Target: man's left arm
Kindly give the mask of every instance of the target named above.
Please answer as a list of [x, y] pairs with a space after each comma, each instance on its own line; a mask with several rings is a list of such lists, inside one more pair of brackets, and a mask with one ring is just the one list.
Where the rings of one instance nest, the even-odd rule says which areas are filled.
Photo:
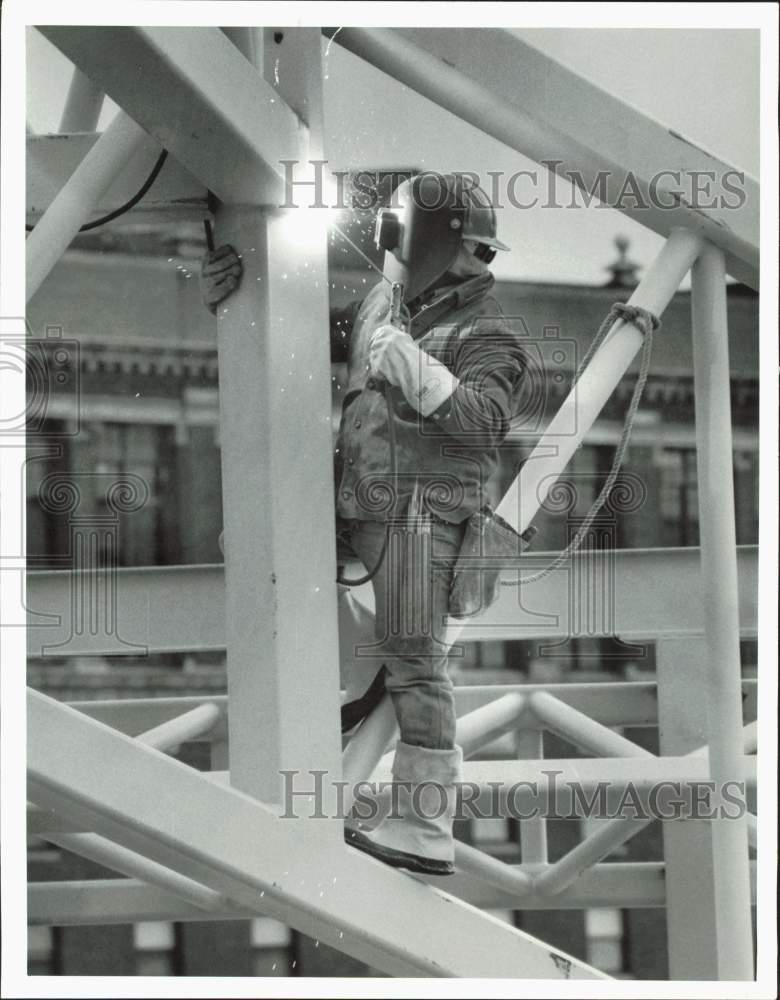
[[[497, 328], [490, 332], [484, 331], [468, 337], [457, 345], [453, 368], [457, 381], [451, 394], [427, 415], [443, 430], [452, 436], [473, 443], [478, 442], [487, 447], [498, 447], [505, 438], [516, 410], [516, 400], [520, 383], [526, 372], [526, 362], [522, 346], [508, 329]], [[426, 368], [428, 356], [421, 359]]]
[[478, 440], [484, 447], [496, 447], [505, 439], [515, 409], [518, 387], [526, 369], [524, 352], [520, 343], [507, 327], [498, 324], [489, 330], [482, 327], [455, 344], [451, 365], [447, 365], [419, 347], [407, 334], [389, 326], [380, 328], [372, 339], [371, 352], [372, 368], [402, 389], [407, 402], [424, 416], [434, 421], [446, 433], [470, 443]]

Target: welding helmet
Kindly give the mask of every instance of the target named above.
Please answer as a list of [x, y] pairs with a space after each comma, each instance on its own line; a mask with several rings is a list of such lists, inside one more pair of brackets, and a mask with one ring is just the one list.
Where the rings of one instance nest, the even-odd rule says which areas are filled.
[[466, 177], [449, 174], [422, 173], [405, 181], [394, 192], [393, 207], [380, 209], [377, 217], [375, 237], [377, 248], [385, 250], [383, 273], [389, 281], [401, 284], [404, 290], [404, 301], [408, 303], [436, 282], [454, 263], [464, 238], [475, 240], [481, 246], [509, 249], [495, 237], [496, 227], [495, 213], [485, 193]]

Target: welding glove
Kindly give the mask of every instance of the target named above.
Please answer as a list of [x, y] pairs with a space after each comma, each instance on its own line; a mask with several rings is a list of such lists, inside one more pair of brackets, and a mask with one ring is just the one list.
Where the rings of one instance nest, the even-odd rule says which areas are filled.
[[447, 400], [459, 385], [459, 381], [444, 364], [418, 347], [411, 336], [404, 331], [388, 323], [377, 328], [371, 339], [369, 349], [369, 361], [371, 370], [384, 377], [392, 385], [400, 387], [408, 403], [426, 418]]
[[226, 244], [206, 253], [201, 261], [200, 286], [201, 296], [204, 304], [212, 313], [216, 314], [217, 306], [237, 288], [240, 282], [243, 271], [243, 267], [240, 257], [231, 245]]

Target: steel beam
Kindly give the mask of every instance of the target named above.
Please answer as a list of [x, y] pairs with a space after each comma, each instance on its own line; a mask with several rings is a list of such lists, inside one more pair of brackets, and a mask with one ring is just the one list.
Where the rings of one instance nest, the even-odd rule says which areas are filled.
[[[723, 250], [708, 244], [695, 264], [692, 275], [692, 312], [700, 538], [701, 542], [701, 589], [704, 615], [707, 664], [706, 689], [702, 694], [706, 710], [711, 776], [720, 792], [726, 783], [740, 778], [739, 763], [744, 741], [740, 696], [739, 606], [734, 495], [725, 266]], [[745, 817], [712, 823], [714, 905], [717, 916], [717, 944], [718, 980], [752, 980], [754, 974], [748, 868], [747, 827]]]
[[[516, 802], [517, 808], [523, 810], [555, 804], [559, 808], [571, 808], [573, 800], [570, 789], [577, 787], [590, 798], [600, 785], [604, 786], [604, 802], [609, 813], [616, 809], [630, 784], [636, 794], [636, 801], [647, 812], [652, 790], [663, 782], [679, 782], [683, 791], [708, 780], [709, 772], [707, 759], [693, 755], [637, 758], [547, 758], [540, 760], [466, 761], [463, 765], [463, 782], [478, 786], [480, 794], [473, 798], [474, 805], [482, 811], [497, 803], [502, 815], [511, 815], [507, 808], [507, 802]], [[740, 756], [736, 774], [750, 788], [756, 784], [756, 757], [751, 755]], [[371, 780], [379, 783], [391, 781], [389, 765], [383, 761]], [[593, 818], [606, 818], [598, 812]]]
[[456, 741], [461, 748], [465, 759], [478, 751], [506, 733], [515, 730], [524, 725], [524, 715], [528, 702], [527, 698], [521, 691], [504, 695], [457, 718]]
[[[545, 690], [557, 699], [607, 726], [622, 725], [636, 727], [654, 726], [657, 722], [657, 688], [654, 681], [615, 682], [605, 681], [582, 683], [455, 686], [454, 693], [458, 717], [508, 694], [531, 695]], [[221, 709], [221, 718], [207, 738], [214, 741], [223, 741], [227, 734], [227, 700], [225, 696], [179, 697], [82, 701], [71, 702], [71, 707], [128, 735], [135, 736], [154, 726], [167, 721], [201, 704], [215, 704]], [[745, 720], [756, 719], [757, 686], [755, 680], [747, 679], [742, 681], [742, 697]], [[749, 728], [744, 753], [753, 753], [752, 737], [753, 729]]]
[[[606, 857], [646, 827], [652, 819], [627, 817], [611, 819], [603, 824], [539, 876], [536, 887], [539, 892], [559, 894], [565, 889], [569, 890], [589, 867]], [[687, 762], [697, 759], [707, 762], [707, 748], [699, 748], [678, 759], [687, 767]], [[748, 755], [752, 734], [749, 726], [745, 729], [745, 755], [742, 759], [744, 764], [749, 759]], [[680, 674], [680, 660], [675, 660], [674, 669]], [[672, 823], [672, 828], [692, 824]], [[669, 761], [668, 757], [653, 759], [657, 761]]]
[[530, 894], [533, 886], [533, 877], [520, 866], [509, 865], [472, 846], [456, 841], [455, 846], [455, 865], [458, 873], [506, 892], [519, 899]]
[[[756, 181], [733, 168], [675, 131], [667, 128], [502, 29], [392, 28], [342, 27], [324, 30], [334, 41], [468, 123], [577, 184], [586, 192], [599, 192], [601, 200], [665, 237], [680, 226], [701, 234], [728, 253], [728, 271], [738, 279], [757, 288], [759, 252], [759, 187]], [[640, 196], [624, 193], [633, 188]]]
[[[714, 890], [714, 866], [712, 826], [708, 823], [664, 823], [663, 831], [664, 857], [667, 873], [667, 942], [670, 978], [674, 980], [717, 980], [719, 973], [717, 924], [719, 919]], [[707, 739], [706, 698], [709, 665], [703, 638], [693, 640], [665, 639], [658, 642], [656, 649], [656, 667], [658, 675], [659, 719], [659, 745], [663, 754], [699, 753], [698, 747]]]
[[30, 300], [77, 233], [81, 225], [87, 221], [99, 200], [116, 176], [131, 158], [157, 148], [157, 144], [128, 116], [120, 111], [106, 130], [95, 143], [52, 202], [26, 241], [26, 302]]
[[[554, 484], [570, 461], [642, 346], [643, 335], [636, 325], [619, 320], [615, 323], [545, 430], [540, 440], [522, 467], [520, 473], [498, 506], [497, 512], [521, 532], [530, 525]], [[688, 230], [674, 230], [630, 297], [629, 304], [645, 309], [657, 316], [661, 315], [695, 260], [701, 246], [701, 239]]]
[[113, 871], [141, 881], [170, 893], [206, 914], [225, 905], [226, 901], [219, 893], [169, 868], [94, 833], [72, 833], [68, 834], [49, 834], [44, 838], [50, 843], [96, 863]]
[[[34, 571], [27, 573], [27, 647], [30, 657], [44, 656], [47, 648], [66, 644], [70, 655], [126, 655], [128, 641], [141, 644], [150, 652], [225, 649], [224, 573], [221, 565], [177, 567], [121, 568], [114, 575], [118, 624], [113, 632], [94, 635], [72, 635], [69, 613], [72, 587], [80, 586], [77, 575], [68, 570]], [[626, 638], [649, 639], [662, 635], [703, 633], [703, 608], [699, 586], [700, 554], [697, 548], [676, 549], [620, 550], [610, 556], [614, 569], [615, 633]], [[570, 636], [573, 621], [584, 618], [571, 605], [569, 572], [564, 567], [542, 580], [519, 588], [504, 587], [495, 606], [461, 630], [463, 641], [511, 639], [553, 639]], [[757, 634], [757, 546], [740, 546], [738, 552], [740, 634], [746, 637]], [[537, 553], [522, 560], [525, 574], [550, 563], [555, 553]], [[58, 616], [58, 624], [40, 624], [40, 612]], [[357, 595], [364, 606], [374, 603], [364, 590]], [[308, 596], [299, 590], [298, 599], [305, 604]], [[17, 572], [9, 568], [0, 572]]]
[[[100, 135], [94, 133], [37, 135], [28, 137], [26, 165], [26, 222], [35, 224], [62, 189], [77, 167], [100, 139]], [[151, 188], [132, 210], [161, 221], [169, 221], [183, 218], [202, 219], [207, 205], [207, 188], [173, 158], [169, 156]], [[142, 149], [122, 164], [94, 206], [94, 215], [102, 216], [126, 203], [139, 191], [148, 177], [159, 154], [159, 145], [150, 143], [149, 148]]]
[[59, 133], [88, 132], [94, 132], [97, 127], [105, 95], [89, 78], [76, 67], [74, 67], [59, 128]]
[[284, 200], [282, 159], [307, 160], [307, 130], [298, 117], [218, 27], [144, 27], [47, 25], [39, 28], [46, 37], [225, 203], [280, 205]]
[[[547, 821], [542, 815], [520, 821], [520, 838], [521, 856], [523, 864], [547, 864], [548, 857]], [[515, 742], [518, 759], [535, 760], [541, 763], [544, 759], [544, 734], [542, 730], [532, 725], [530, 720], [526, 718], [523, 728], [517, 732]]]
[[[62, 926], [122, 924], [149, 921], [247, 920], [255, 914], [251, 911], [229, 903], [206, 914], [199, 908], [183, 902], [171, 894], [133, 879], [100, 879], [68, 882], [34, 882], [28, 886], [28, 920], [31, 925]], [[523, 909], [580, 909], [611, 906], [626, 908], [659, 908], [665, 905], [667, 887], [663, 862], [618, 862], [595, 866], [584, 874], [563, 897], [553, 898], [531, 894], [521, 899], [505, 888], [494, 887], [483, 881], [459, 874], [448, 880], [450, 894], [480, 908]], [[751, 863], [751, 878], [755, 884], [755, 863]]]
[[529, 698], [529, 710], [540, 725], [562, 737], [580, 749], [598, 755], [618, 757], [653, 757], [653, 754], [574, 708], [557, 699], [547, 692], [537, 692]]
[[[573, 787], [597, 803], [592, 818], [611, 819], [612, 830], [608, 835], [606, 826], [587, 838], [572, 853], [590, 857], [587, 867], [625, 841], [653, 818], [650, 813], [651, 796], [659, 783], [678, 782], [683, 794], [708, 780], [708, 759], [696, 754], [645, 758], [545, 758], [539, 759], [466, 761], [463, 766], [463, 785], [472, 787], [466, 791], [468, 808], [474, 808], [475, 815], [522, 816], [535, 810], [555, 809], [560, 818], [576, 818]], [[362, 797], [378, 804], [378, 813], [369, 824], [377, 822], [389, 807], [392, 754], [386, 754], [377, 763], [365, 762], [360, 775], [370, 774], [376, 789], [364, 788]], [[86, 815], [56, 817], [47, 810], [28, 806], [28, 828], [31, 833], [46, 835], [47, 832], [90, 830]], [[635, 797], [636, 806], [652, 817], [636, 821], [638, 825], [634, 831], [633, 818], [613, 818], [620, 803], [629, 788]], [[756, 785], [756, 756], [746, 755], [740, 761], [740, 779], [752, 790]], [[342, 792], [341, 809], [348, 812], [352, 799], [352, 784], [364, 778], [352, 778], [352, 768], [344, 769], [344, 781], [347, 782]], [[214, 770], [204, 773], [206, 779], [225, 786], [230, 784], [230, 773]], [[291, 787], [298, 788], [302, 781], [315, 781], [308, 771], [294, 776]], [[602, 799], [597, 794], [604, 785]], [[550, 880], [558, 874], [550, 872]]]
[[206, 738], [209, 733], [219, 721], [222, 713], [219, 707], [212, 703], [204, 703], [137, 736], [139, 742], [149, 747], [165, 752], [178, 747], [182, 742]]
[[[521, 978], [606, 978], [602, 973], [439, 891], [321, 835], [321, 823], [284, 820], [249, 796], [207, 780], [202, 774], [33, 691], [28, 694], [27, 760], [30, 797], [39, 804], [67, 815], [74, 806], [91, 814], [95, 831], [224, 895], [243, 909], [266, 914], [392, 975]], [[204, 817], [219, 817], [219, 822], [204, 822]], [[109, 765], [95, 769], [94, 760]]]
[[[250, 205], [219, 205], [216, 214], [216, 241], [234, 245], [242, 254], [244, 271], [240, 287], [218, 311], [222, 480], [226, 562], [225, 580], [231, 781], [235, 787], [266, 802], [282, 802], [283, 771], [324, 770], [328, 784], [341, 778], [335, 546], [332, 527], [335, 518], [332, 484], [328, 323], [328, 291], [324, 213], [315, 209], [265, 210], [256, 199]], [[313, 114], [321, 106], [320, 35], [315, 29], [287, 29], [302, 34], [295, 60], [286, 64], [285, 82], [298, 78], [297, 100], [308, 93]], [[340, 841], [343, 834], [338, 823], [320, 822], [321, 834]], [[266, 83], [277, 102], [287, 99], [281, 81], [277, 88]]]
[[622, 845], [646, 827], [650, 821], [645, 819], [621, 818], [602, 823], [589, 835], [561, 858], [544, 871], [539, 873], [534, 882], [534, 888], [539, 895], [563, 898], [564, 889], [568, 893], [589, 869], [610, 855], [617, 847]]

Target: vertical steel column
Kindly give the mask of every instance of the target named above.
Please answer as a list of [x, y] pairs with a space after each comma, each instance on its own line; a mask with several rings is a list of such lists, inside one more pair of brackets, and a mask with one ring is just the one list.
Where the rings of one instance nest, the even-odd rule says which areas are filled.
[[[717, 980], [719, 976], [718, 914], [716, 902], [712, 826], [709, 821], [663, 822], [669, 974], [671, 980]], [[660, 753], [666, 756], [679, 756], [696, 750], [707, 738], [707, 718], [701, 707], [706, 703], [705, 689], [708, 682], [708, 659], [704, 637], [670, 637], [659, 639], [656, 646], [656, 662]]]
[[105, 94], [77, 67], [74, 68], [71, 80], [59, 126], [59, 133], [90, 132], [96, 131]]
[[[718, 789], [727, 782], [739, 780], [743, 735], [732, 445], [726, 287], [724, 254], [719, 248], [706, 244], [692, 270], [692, 312], [702, 590], [707, 657], [707, 729], [711, 777]], [[717, 915], [719, 978], [726, 980], [748, 980], [753, 978], [749, 869], [746, 818], [712, 820], [715, 907]]]
[[26, 302], [30, 300], [78, 232], [80, 226], [87, 221], [98, 200], [131, 157], [146, 145], [151, 149], [159, 149], [159, 144], [128, 116], [120, 111], [92, 147], [38, 222], [26, 242]]
[[[218, 311], [223, 499], [226, 564], [226, 601], [231, 785], [269, 803], [283, 802], [282, 770], [295, 771], [294, 790], [313, 790], [315, 781], [308, 771], [326, 771], [324, 812], [332, 816], [334, 802], [328, 796], [327, 781], [340, 778], [341, 761], [335, 563], [325, 212], [303, 208], [283, 210], [270, 206], [224, 205], [216, 213], [218, 243], [231, 243], [243, 256], [244, 273], [241, 286]], [[320, 38], [315, 31], [316, 43], [309, 46], [308, 59], [320, 60]], [[310, 815], [310, 804], [297, 796], [301, 816]], [[331, 823], [334, 838], [342, 832]]]
[[220, 29], [255, 67], [262, 71], [262, 53], [264, 29], [260, 27], [238, 26], [224, 27]]
[[[548, 860], [546, 819], [541, 816], [520, 820], [521, 860], [523, 864], [547, 864]], [[543, 760], [544, 756], [543, 732], [541, 728], [529, 728], [525, 726], [516, 734], [516, 751], [519, 759]]]

